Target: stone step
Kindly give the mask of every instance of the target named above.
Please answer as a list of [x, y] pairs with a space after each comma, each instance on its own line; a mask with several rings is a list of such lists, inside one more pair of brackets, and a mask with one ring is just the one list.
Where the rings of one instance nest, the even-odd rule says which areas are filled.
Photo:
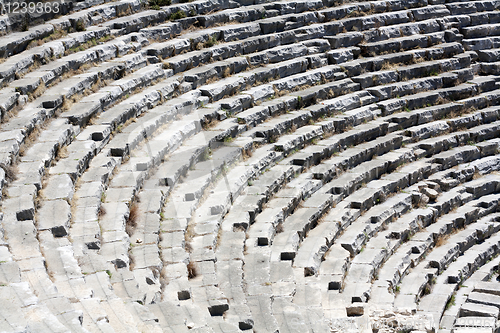
[[323, 80], [329, 81], [337, 78], [342, 79], [346, 77], [344, 76], [342, 77], [341, 73], [341, 69], [336, 65], [331, 65], [312, 70], [302, 74], [296, 74], [283, 79], [280, 79], [272, 82], [273, 88], [279, 91], [291, 91], [305, 85], [310, 86], [314, 84]]
[[162, 330], [169, 331], [173, 331], [186, 328], [186, 324], [193, 327], [203, 328], [207, 323], [209, 314], [199, 307], [193, 304], [188, 304], [179, 306], [170, 301], [166, 301], [148, 305], [149, 310], [157, 317]]
[[[381, 54], [396, 52], [400, 52], [409, 50], [417, 48], [425, 48], [437, 44], [445, 43], [444, 34], [442, 40], [436, 39], [430, 39], [425, 35], [415, 35], [406, 37], [393, 38], [383, 41], [370, 42], [362, 45], [360, 45], [361, 53], [365, 56], [373, 56]], [[429, 44], [430, 41], [433, 44]]]
[[465, 38], [476, 38], [481, 37], [494, 36], [498, 35], [498, 24], [484, 24], [482, 25], [478, 25], [469, 27], [465, 27], [461, 29], [461, 33], [463, 34]]
[[274, 145], [274, 150], [282, 153], [288, 154], [294, 150], [297, 150], [313, 140], [320, 138], [323, 134], [323, 130], [321, 126], [308, 125], [302, 127], [297, 130], [292, 134], [285, 135], [281, 136], [278, 140]]
[[462, 307], [460, 311], [460, 316], [463, 317], [479, 316], [480, 317], [490, 317], [497, 318], [498, 316], [498, 308], [495, 307], [490, 305], [486, 305], [470, 303], [465, 303]]
[[476, 51], [481, 50], [494, 49], [498, 48], [498, 47], [500, 40], [497, 36], [491, 36], [493, 37], [474, 38], [468, 39], [464, 39], [463, 42], [464, 49], [470, 51]]
[[494, 4], [492, 7], [492, 5], [482, 1], [481, 1], [476, 4], [476, 3], [467, 2], [461, 3], [460, 2], [456, 3], [449, 3], [445, 4], [446, 6], [450, 11], [453, 15], [460, 14], [468, 14], [485, 11], [490, 11], [494, 9]]

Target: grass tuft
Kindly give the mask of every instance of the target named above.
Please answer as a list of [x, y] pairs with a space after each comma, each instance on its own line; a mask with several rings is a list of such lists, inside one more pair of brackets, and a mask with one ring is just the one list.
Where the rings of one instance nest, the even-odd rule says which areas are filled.
[[4, 170], [5, 174], [5, 178], [10, 182], [16, 180], [17, 178], [17, 171], [16, 167], [12, 165], [0, 164], [0, 167]]
[[174, 21], [185, 18], [187, 17], [186, 13], [180, 10], [177, 11], [177, 12], [170, 15], [169, 19], [172, 21]]
[[139, 215], [139, 207], [137, 203], [133, 202], [130, 206], [129, 215], [126, 222], [126, 231], [129, 236], [131, 236], [137, 226], [137, 222]]
[[194, 263], [195, 262], [189, 262], [187, 266], [188, 274], [188, 279], [192, 279], [196, 277], [198, 275], [196, 267]]

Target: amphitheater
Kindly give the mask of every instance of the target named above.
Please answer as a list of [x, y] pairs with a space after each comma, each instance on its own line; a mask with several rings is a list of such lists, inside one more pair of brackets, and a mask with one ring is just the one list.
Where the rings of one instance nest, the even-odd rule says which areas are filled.
[[365, 2], [334, 0], [183, 0], [63, 1], [59, 14], [45, 13], [18, 20], [13, 15], [0, 15], [0, 166], [1, 207], [0, 250], [0, 332], [254, 332], [261, 333], [394, 332], [491, 333], [499, 331], [500, 291], [500, 66], [500, 0], [381, 0]]

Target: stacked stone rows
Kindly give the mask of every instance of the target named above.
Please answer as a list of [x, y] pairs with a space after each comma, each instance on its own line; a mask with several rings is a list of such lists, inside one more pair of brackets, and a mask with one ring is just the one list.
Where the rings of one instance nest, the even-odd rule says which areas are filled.
[[77, 3], [74, 12], [22, 32], [11, 32], [7, 18], [0, 48], [5, 61], [0, 66], [0, 107], [2, 114], [2, 286], [2, 332], [127, 331], [292, 332], [368, 331], [397, 314], [395, 323], [411, 330], [468, 331], [471, 322], [485, 330], [495, 330], [498, 316], [497, 286], [491, 280], [500, 248], [498, 236], [498, 151], [500, 124], [496, 45], [499, 3], [492, 1], [452, 2], [383, 1], [343, 3], [328, 0], [271, 2], [198, 0], [149, 10], [142, 2]]

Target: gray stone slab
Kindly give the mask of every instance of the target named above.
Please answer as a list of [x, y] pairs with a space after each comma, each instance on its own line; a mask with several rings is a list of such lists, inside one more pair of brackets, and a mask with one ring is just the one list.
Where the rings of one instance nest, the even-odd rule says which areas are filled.
[[476, 282], [474, 286], [474, 291], [476, 291], [479, 293], [485, 293], [500, 296], [500, 287], [499, 285], [493, 282], [487, 282], [479, 281], [481, 282]]
[[44, 230], [50, 230], [55, 237], [61, 237], [67, 235], [71, 217], [71, 209], [68, 203], [64, 200], [53, 200], [44, 202], [43, 206], [38, 210], [37, 229], [41, 231]]
[[63, 174], [59, 175], [54, 175], [50, 177], [47, 181], [47, 186], [43, 189], [42, 194], [43, 197], [48, 200], [53, 200], [62, 199], [68, 201], [72, 201], [74, 191], [73, 186], [73, 182], [71, 178], [68, 174]]
[[33, 196], [28, 194], [23, 194], [23, 195], [16, 197], [6, 199], [4, 202], [6, 208], [3, 213], [7, 213], [12, 212], [16, 217], [18, 221], [30, 220], [34, 220], [35, 210], [33, 200]]
[[466, 303], [461, 307], [460, 312], [460, 316], [463, 317], [471, 317], [469, 316], [478, 317], [489, 317], [498, 318], [499, 310], [497, 307], [486, 305], [471, 303]]

